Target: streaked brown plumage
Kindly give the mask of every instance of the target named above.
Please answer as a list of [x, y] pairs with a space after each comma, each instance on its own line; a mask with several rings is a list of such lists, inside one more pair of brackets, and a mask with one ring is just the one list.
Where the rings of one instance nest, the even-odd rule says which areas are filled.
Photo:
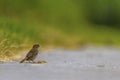
[[34, 44], [32, 48], [28, 53], [25, 58], [21, 61], [19, 62], [22, 63], [25, 61], [30, 61], [28, 62], [32, 61], [32, 63], [37, 56], [39, 51], [38, 50], [39, 46], [40, 48], [39, 44]]

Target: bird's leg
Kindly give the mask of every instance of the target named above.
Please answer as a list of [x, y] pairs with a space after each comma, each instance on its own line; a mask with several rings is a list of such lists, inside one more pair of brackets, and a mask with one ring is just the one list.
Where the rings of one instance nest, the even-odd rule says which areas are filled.
[[35, 63], [32, 59], [28, 61], [30, 61], [30, 63]]
[[29, 63], [32, 63], [31, 60], [28, 60]]
[[30, 63], [30, 59], [28, 62]]
[[36, 62], [32, 60], [33, 63], [37, 63]]

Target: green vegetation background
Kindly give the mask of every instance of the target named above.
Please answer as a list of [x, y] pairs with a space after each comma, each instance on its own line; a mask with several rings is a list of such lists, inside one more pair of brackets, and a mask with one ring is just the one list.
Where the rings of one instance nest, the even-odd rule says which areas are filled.
[[2, 58], [5, 55], [9, 56], [9, 57], [24, 49], [29, 48], [35, 43], [38, 43], [42, 45], [42, 48], [51, 47], [78, 47], [83, 44], [104, 44], [108, 39], [108, 41], [112, 41], [115, 45], [120, 45], [120, 36], [119, 38], [120, 32], [119, 24], [120, 14], [119, 16], [120, 11], [119, 9], [120, 5], [120, 1], [116, 0], [65, 0], [0, 0], [0, 53]]

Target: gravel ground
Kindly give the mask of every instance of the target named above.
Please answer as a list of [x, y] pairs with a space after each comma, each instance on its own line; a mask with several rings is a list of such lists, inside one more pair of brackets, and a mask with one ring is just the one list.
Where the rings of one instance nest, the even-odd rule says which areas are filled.
[[17, 62], [9, 62], [1, 63], [0, 66], [0, 80], [120, 80], [120, 51], [118, 48], [108, 47], [94, 47], [90, 46], [82, 49], [71, 50], [61, 49], [57, 49], [45, 52], [40, 52], [39, 56], [37, 57], [36, 61], [40, 60], [44, 60], [48, 62], [48, 63], [41, 64], [37, 64], [23, 63], [21, 64]]

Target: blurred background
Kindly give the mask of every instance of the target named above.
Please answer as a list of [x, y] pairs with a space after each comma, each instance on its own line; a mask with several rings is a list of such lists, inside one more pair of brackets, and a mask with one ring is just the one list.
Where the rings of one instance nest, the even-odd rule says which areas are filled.
[[0, 0], [0, 53], [1, 53], [0, 57], [11, 56], [15, 55], [19, 51], [30, 48], [34, 43], [38, 43], [42, 45], [42, 48], [54, 47], [54, 48], [58, 47], [69, 48], [76, 48], [81, 46], [85, 44], [96, 45], [112, 44], [118, 46], [120, 45], [120, 36], [119, 38], [120, 32], [120, 1], [118, 0]]

